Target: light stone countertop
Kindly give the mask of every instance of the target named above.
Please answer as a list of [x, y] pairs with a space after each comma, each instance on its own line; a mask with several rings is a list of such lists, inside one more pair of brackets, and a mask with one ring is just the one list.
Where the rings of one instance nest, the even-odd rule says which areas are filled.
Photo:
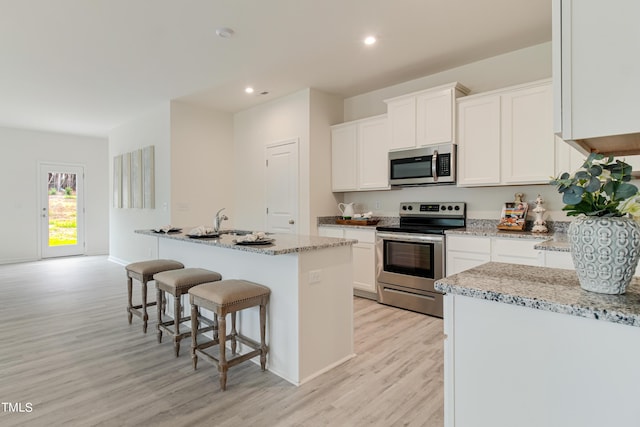
[[530, 231], [510, 231], [498, 230], [495, 226], [487, 227], [481, 227], [468, 226], [465, 228], [459, 228], [444, 231], [446, 235], [465, 235], [470, 236], [493, 237], [522, 239], [537, 240], [547, 240], [553, 237], [553, 233], [534, 233]]
[[275, 240], [272, 244], [264, 245], [240, 245], [233, 242], [241, 236], [226, 234], [222, 234], [216, 238], [193, 238], [186, 235], [186, 233], [195, 227], [183, 227], [181, 232], [162, 233], [158, 233], [149, 229], [145, 230], [135, 230], [135, 233], [161, 238], [185, 241], [190, 243], [221, 247], [237, 250], [267, 255], [278, 255], [309, 251], [313, 251], [325, 248], [352, 245], [358, 240], [327, 237], [312, 236], [291, 234], [268, 234], [266, 238]]
[[435, 289], [441, 292], [466, 296], [547, 311], [640, 327], [640, 277], [634, 277], [625, 294], [621, 295], [608, 295], [595, 293], [584, 290], [580, 287], [575, 271], [570, 270], [491, 262], [435, 281]]

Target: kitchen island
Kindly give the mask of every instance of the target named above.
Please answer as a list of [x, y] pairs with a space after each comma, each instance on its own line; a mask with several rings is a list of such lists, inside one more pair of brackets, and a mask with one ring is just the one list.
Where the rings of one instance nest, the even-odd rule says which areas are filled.
[[605, 425], [628, 426], [640, 424], [640, 408], [636, 401], [640, 388], [640, 279], [634, 278], [625, 295], [604, 295], [581, 290], [575, 271], [491, 262], [439, 280], [435, 284], [436, 289], [445, 293], [444, 319], [445, 337], [445, 426], [470, 426], [600, 426]]
[[[274, 242], [267, 245], [239, 245], [234, 242], [239, 237], [232, 234], [221, 234], [219, 238], [191, 238], [182, 232], [172, 233], [156, 233], [151, 230], [135, 230], [156, 242], [158, 257], [180, 261], [187, 267], [199, 267], [217, 271], [226, 279], [244, 279], [264, 285], [271, 289], [270, 302], [267, 309], [267, 342], [269, 349], [267, 360], [267, 369], [297, 386], [353, 357], [353, 322], [352, 247], [356, 240], [282, 234], [272, 234], [265, 236]], [[239, 325], [245, 335], [255, 339], [259, 338], [259, 314], [256, 307], [239, 313]]]

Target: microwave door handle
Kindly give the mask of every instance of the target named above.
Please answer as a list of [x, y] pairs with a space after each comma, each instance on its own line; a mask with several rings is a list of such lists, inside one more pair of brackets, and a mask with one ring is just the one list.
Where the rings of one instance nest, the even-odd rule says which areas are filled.
[[434, 182], [438, 180], [437, 171], [437, 163], [438, 151], [436, 150], [434, 150], [432, 157], [431, 167], [432, 171], [432, 175]]

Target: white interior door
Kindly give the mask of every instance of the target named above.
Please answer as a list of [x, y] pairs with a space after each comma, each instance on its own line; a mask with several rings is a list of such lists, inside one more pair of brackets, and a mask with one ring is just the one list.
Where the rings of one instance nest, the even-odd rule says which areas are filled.
[[40, 168], [40, 209], [41, 231], [41, 254], [42, 258], [78, 255], [84, 254], [84, 188], [83, 184], [84, 176], [83, 166], [41, 163]]
[[266, 152], [266, 175], [267, 231], [277, 233], [297, 233], [298, 195], [298, 140], [293, 140], [268, 146]]

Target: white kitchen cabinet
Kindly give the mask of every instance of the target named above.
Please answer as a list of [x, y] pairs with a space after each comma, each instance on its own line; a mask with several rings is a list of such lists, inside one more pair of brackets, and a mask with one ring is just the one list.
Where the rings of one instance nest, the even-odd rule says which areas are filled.
[[492, 237], [461, 235], [446, 235], [446, 275], [452, 275], [491, 261], [524, 265], [543, 266], [545, 262], [544, 251], [534, 249], [536, 242], [546, 240], [547, 236], [540, 239], [521, 239], [505, 237]]
[[342, 227], [328, 227], [318, 226], [318, 235], [326, 237], [334, 237], [352, 239], [358, 240], [358, 243], [353, 245], [353, 258], [352, 262], [353, 272], [353, 280], [354, 294], [360, 296], [375, 299], [376, 295], [375, 266], [376, 261], [375, 248], [375, 229], [370, 229]]
[[497, 185], [501, 183], [501, 144], [500, 135], [501, 131], [500, 120], [500, 95], [474, 97], [458, 103], [458, 186]]
[[469, 92], [467, 88], [457, 83], [452, 83], [423, 91], [417, 92], [386, 100], [389, 125], [388, 131], [389, 139], [389, 150], [395, 150], [408, 149], [422, 146], [455, 141], [455, 99], [460, 96], [464, 96]]
[[336, 192], [368, 190], [378, 190], [389, 189], [388, 168], [388, 155], [387, 122], [386, 115], [383, 115], [332, 126], [332, 190]]
[[[637, 83], [637, 77], [640, 73], [640, 57], [636, 53], [640, 36], [640, 27], [637, 22], [640, 11], [640, 2], [633, 0], [553, 0], [553, 37], [552, 48], [554, 88], [554, 129], [564, 140], [575, 141], [588, 152], [594, 147], [599, 152], [614, 152], [620, 156], [627, 152], [640, 153], [640, 125], [637, 102], [640, 97], [640, 87]], [[611, 136], [631, 134], [628, 138], [605, 138]]]
[[491, 255], [491, 241], [490, 237], [460, 236], [448, 235], [446, 238], [446, 270], [445, 275], [451, 275], [480, 265], [490, 261]]
[[567, 269], [571, 270], [575, 269], [572, 258], [570, 252], [552, 251], [542, 251], [544, 258], [544, 267]]
[[458, 101], [458, 186], [518, 185], [548, 183], [549, 179], [555, 172], [556, 143], [553, 132], [552, 107], [552, 93], [550, 79], [535, 82], [463, 98]]
[[552, 88], [550, 81], [531, 87], [510, 91], [502, 95], [502, 139], [503, 155], [502, 159], [503, 183], [508, 184], [525, 184], [546, 183], [555, 171], [555, 165], [553, 160], [555, 155], [555, 137], [553, 133]]
[[354, 191], [358, 189], [357, 174], [358, 151], [357, 140], [357, 124], [350, 123], [334, 126], [331, 131], [332, 137], [332, 187], [333, 191]]
[[523, 265], [540, 266], [544, 266], [544, 255], [541, 250], [533, 249], [537, 241], [532, 239], [493, 238], [492, 237], [491, 261], [509, 263]]

